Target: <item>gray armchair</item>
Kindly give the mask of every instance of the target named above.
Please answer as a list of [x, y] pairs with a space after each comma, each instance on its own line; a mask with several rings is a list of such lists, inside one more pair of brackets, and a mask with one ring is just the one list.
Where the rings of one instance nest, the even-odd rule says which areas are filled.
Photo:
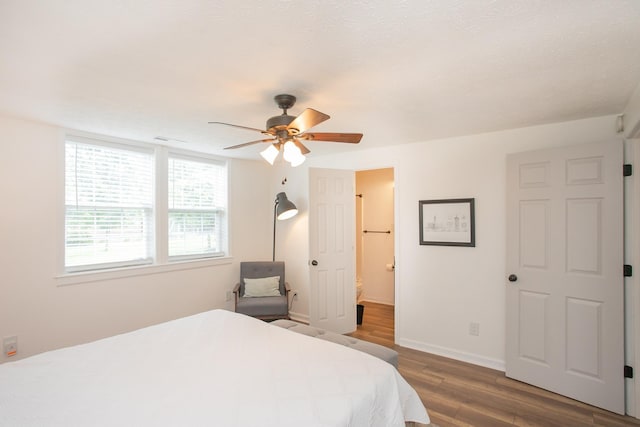
[[[240, 280], [235, 286], [233, 290], [235, 297], [235, 311], [244, 314], [264, 320], [285, 319], [289, 319], [288, 306], [288, 296], [290, 289], [288, 284], [285, 280], [285, 269], [284, 262], [240, 262]], [[278, 276], [280, 281], [273, 285], [276, 287], [270, 291], [273, 296], [262, 296], [261, 293], [265, 287], [253, 288], [254, 285], [264, 285], [261, 280], [256, 281], [250, 279], [259, 279], [272, 278]], [[248, 282], [253, 287], [247, 288], [246, 279], [249, 279]], [[255, 289], [259, 289], [258, 293]]]

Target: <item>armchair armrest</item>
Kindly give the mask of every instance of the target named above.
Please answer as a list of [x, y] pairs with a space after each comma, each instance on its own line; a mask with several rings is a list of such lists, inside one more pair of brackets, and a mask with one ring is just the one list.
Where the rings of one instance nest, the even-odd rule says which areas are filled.
[[291, 290], [290, 286], [288, 282], [286, 282], [284, 283], [285, 291], [285, 295], [288, 296], [288, 295]]
[[239, 282], [237, 283], [236, 284], [233, 289], [233, 293], [239, 294], [238, 293], [240, 288], [240, 284]]

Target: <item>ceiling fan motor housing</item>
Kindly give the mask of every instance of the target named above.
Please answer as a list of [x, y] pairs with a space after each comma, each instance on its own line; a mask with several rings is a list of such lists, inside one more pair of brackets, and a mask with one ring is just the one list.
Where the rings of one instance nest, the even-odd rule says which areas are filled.
[[[297, 97], [287, 94], [280, 94], [273, 97], [279, 108], [283, 110], [283, 114], [269, 118], [266, 123], [266, 129], [270, 132], [275, 133], [284, 129], [295, 119], [295, 116], [291, 116], [287, 114], [287, 110], [294, 106]], [[291, 129], [292, 133], [298, 133], [293, 129]]]
[[266, 121], [266, 129], [270, 132], [276, 132], [279, 130], [285, 129], [295, 118], [295, 116], [290, 116], [286, 114], [281, 115], [272, 117]]

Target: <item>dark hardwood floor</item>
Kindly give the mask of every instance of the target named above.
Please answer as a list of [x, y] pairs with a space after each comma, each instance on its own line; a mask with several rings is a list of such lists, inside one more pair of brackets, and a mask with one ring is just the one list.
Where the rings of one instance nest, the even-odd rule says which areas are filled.
[[428, 411], [432, 422], [442, 427], [451, 426], [556, 426], [560, 427], [581, 426], [640, 426], [640, 420], [631, 417], [621, 416], [505, 377], [503, 372], [490, 369], [414, 350], [394, 345], [394, 314], [392, 306], [363, 302], [365, 307], [363, 323], [352, 336], [392, 348], [399, 352], [399, 372], [416, 389]]

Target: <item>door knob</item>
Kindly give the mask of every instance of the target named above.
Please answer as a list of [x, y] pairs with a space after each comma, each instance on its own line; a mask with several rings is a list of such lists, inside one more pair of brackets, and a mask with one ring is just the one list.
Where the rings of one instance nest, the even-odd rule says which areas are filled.
[[511, 274], [508, 276], [508, 280], [511, 282], [516, 282], [518, 279], [516, 275], [515, 274]]
[[312, 266], [317, 266], [318, 264], [317, 260], [312, 260], [311, 263]]

